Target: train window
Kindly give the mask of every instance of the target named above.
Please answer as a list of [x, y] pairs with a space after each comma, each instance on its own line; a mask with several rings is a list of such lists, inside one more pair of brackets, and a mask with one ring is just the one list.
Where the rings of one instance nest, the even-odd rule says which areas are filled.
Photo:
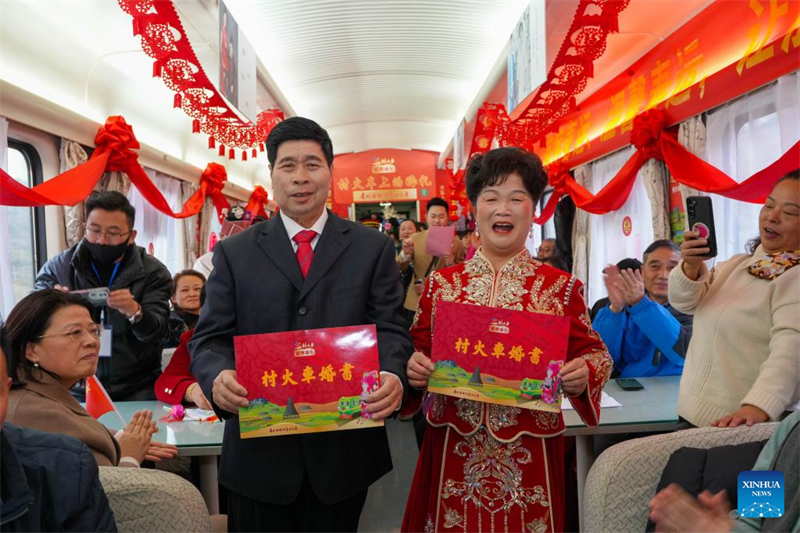
[[[800, 139], [796, 125], [800, 120], [800, 108], [796, 97], [782, 98], [776, 83], [714, 110], [707, 115], [706, 160], [739, 182], [777, 160], [786, 150]], [[736, 254], [744, 253], [747, 242], [758, 235], [758, 215], [762, 205], [736, 201], [716, 195], [708, 195], [712, 198], [717, 232], [718, 260], [724, 260]], [[796, 83], [798, 78], [794, 75], [782, 81]]]
[[[0, 260], [10, 273], [9, 278], [0, 277], [3, 304], [2, 309], [6, 315], [12, 306], [32, 290], [38, 269], [46, 258], [44, 251], [44, 208], [2, 207], [0, 214]], [[35, 149], [30, 144], [9, 140], [7, 156], [8, 172], [12, 177], [29, 188], [41, 182], [41, 163]]]

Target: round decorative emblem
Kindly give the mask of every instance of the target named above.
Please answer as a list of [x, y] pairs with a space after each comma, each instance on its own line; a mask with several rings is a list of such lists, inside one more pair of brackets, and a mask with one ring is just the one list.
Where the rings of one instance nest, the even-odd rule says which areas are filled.
[[622, 231], [623, 233], [626, 237], [631, 235], [632, 231], [632, 220], [630, 216], [626, 216], [623, 218], [622, 225]]

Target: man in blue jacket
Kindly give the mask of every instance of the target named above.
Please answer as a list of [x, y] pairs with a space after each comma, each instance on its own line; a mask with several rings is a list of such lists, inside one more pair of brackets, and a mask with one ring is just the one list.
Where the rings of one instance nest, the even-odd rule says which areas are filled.
[[681, 374], [692, 331], [692, 316], [681, 313], [670, 306], [668, 300], [668, 280], [670, 272], [681, 261], [680, 248], [671, 240], [659, 240], [652, 243], [644, 252], [642, 271], [621, 270], [613, 265], [606, 268], [604, 277], [610, 303], [598, 312], [592, 325], [605, 342], [614, 361], [615, 371], [621, 377], [643, 377]]

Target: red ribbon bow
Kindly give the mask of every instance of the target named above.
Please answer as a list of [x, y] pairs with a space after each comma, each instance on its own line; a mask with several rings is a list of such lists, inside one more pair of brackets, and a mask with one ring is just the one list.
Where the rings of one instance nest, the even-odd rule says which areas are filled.
[[633, 128], [630, 135], [631, 144], [647, 158], [655, 158], [663, 160], [663, 154], [660, 146], [658, 142], [661, 135], [668, 124], [668, 120], [665, 112], [660, 109], [651, 109], [634, 118], [633, 124]]
[[269, 196], [266, 190], [262, 186], [258, 185], [254, 189], [248, 201], [248, 203], [245, 209], [253, 214], [254, 217], [259, 216], [267, 217], [265, 206], [269, 200]]
[[138, 154], [133, 151], [139, 149], [140, 145], [131, 128], [122, 116], [109, 116], [104, 126], [98, 130], [95, 139], [96, 148], [90, 158], [95, 158], [107, 153], [109, 154], [105, 171], [127, 171], [132, 162], [138, 158]]

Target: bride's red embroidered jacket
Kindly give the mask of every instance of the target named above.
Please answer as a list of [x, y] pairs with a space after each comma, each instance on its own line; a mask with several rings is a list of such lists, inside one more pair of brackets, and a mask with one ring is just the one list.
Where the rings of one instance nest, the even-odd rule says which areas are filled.
[[[510, 260], [497, 273], [489, 261], [479, 250], [471, 260], [456, 266], [437, 271], [428, 278], [411, 331], [415, 349], [430, 357], [437, 301], [446, 301], [570, 317], [570, 326], [567, 361], [581, 357], [586, 361], [589, 371], [588, 385], [583, 393], [569, 400], [586, 425], [593, 426], [598, 425], [602, 390], [609, 377], [613, 363], [606, 347], [591, 325], [582, 293], [582, 283], [573, 276], [544, 264], [534, 258], [525, 250]], [[471, 435], [484, 425], [492, 436], [501, 441], [509, 442], [524, 434], [539, 437], [547, 437], [561, 434], [566, 429], [561, 414], [521, 409], [434, 394], [426, 420], [434, 427], [450, 426], [464, 436]], [[410, 389], [400, 416], [413, 414], [421, 407], [423, 392]]]

